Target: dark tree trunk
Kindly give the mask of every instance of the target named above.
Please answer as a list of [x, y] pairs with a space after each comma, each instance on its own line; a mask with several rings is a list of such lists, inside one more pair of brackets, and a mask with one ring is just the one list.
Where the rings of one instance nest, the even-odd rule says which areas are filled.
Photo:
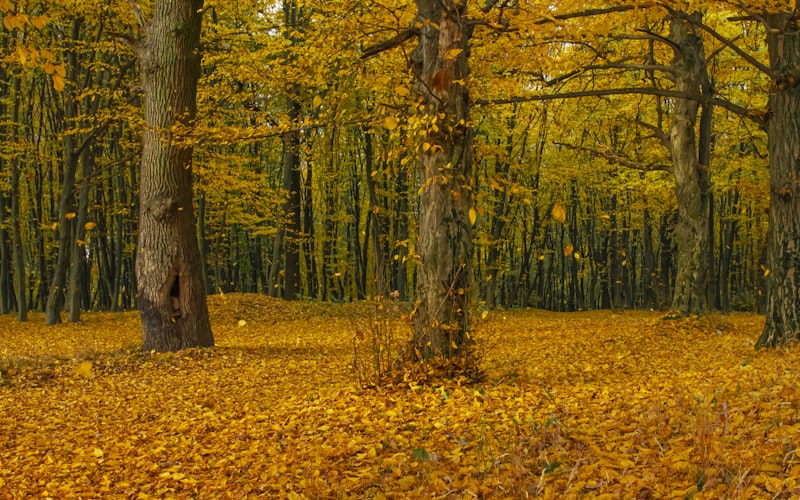
[[89, 191], [89, 177], [91, 173], [93, 160], [90, 147], [86, 147], [82, 153], [82, 178], [79, 193], [77, 220], [75, 227], [75, 240], [72, 255], [72, 262], [70, 267], [67, 297], [69, 305], [69, 322], [76, 322], [80, 321], [80, 314], [82, 306], [82, 295], [88, 290], [88, 283], [85, 279], [88, 258], [86, 240], [87, 234], [86, 225], [88, 221]]
[[192, 147], [189, 135], [196, 112], [196, 91], [201, 69], [200, 36], [203, 0], [174, 0], [155, 2], [152, 18], [146, 26], [146, 41], [138, 49], [144, 90], [145, 131], [143, 137], [140, 188], [141, 197], [139, 236], [136, 259], [136, 275], [139, 307], [143, 328], [143, 350], [172, 351], [195, 346], [213, 346], [214, 340], [209, 320], [193, 211], [192, 188]]
[[645, 208], [643, 214], [642, 247], [643, 245], [642, 282], [642, 307], [647, 310], [658, 307], [657, 295], [654, 286], [654, 281], [656, 277], [656, 271], [655, 258], [653, 250], [652, 231], [652, 223], [649, 209]]
[[800, 64], [800, 28], [796, 22], [800, 12], [765, 14], [770, 65], [776, 80], [769, 93], [769, 109], [771, 113], [768, 124], [770, 164], [770, 193], [769, 226], [767, 237], [767, 285], [766, 324], [755, 347], [774, 347], [800, 339], [800, 231], [800, 126], [800, 86], [795, 75]]
[[430, 126], [419, 148], [420, 162], [420, 199], [417, 280], [416, 289], [417, 309], [414, 320], [413, 352], [418, 360], [430, 360], [435, 357], [449, 358], [459, 356], [470, 342], [468, 312], [471, 290], [472, 229], [469, 214], [471, 203], [470, 191], [472, 143], [468, 89], [469, 20], [465, 19], [467, 2], [462, 0], [416, 0], [420, 30], [419, 43], [411, 57], [416, 80], [415, 88], [422, 95], [422, 121], [431, 125], [437, 120], [436, 127]]
[[[15, 157], [12, 161], [11, 190], [11, 214], [13, 259], [14, 263], [14, 288], [16, 293], [17, 316], [19, 321], [27, 321], [28, 303], [26, 299], [27, 283], [25, 271], [20, 208], [20, 159]], [[19, 122], [19, 110], [21, 102], [20, 89], [20, 78], [14, 78], [14, 99], [12, 115], [12, 128]], [[11, 134], [11, 141], [17, 143], [17, 133], [15, 128]]]
[[[58, 217], [57, 234], [58, 242], [57, 261], [48, 297], [46, 309], [46, 321], [48, 325], [61, 323], [61, 313], [65, 304], [65, 296], [69, 266], [71, 261], [75, 214], [74, 199], [74, 188], [79, 156], [76, 134], [68, 133], [63, 137], [64, 170], [58, 206]], [[66, 123], [72, 123], [78, 115], [77, 92], [75, 85], [78, 79], [78, 64], [77, 49], [73, 48], [67, 55], [69, 70], [65, 91], [65, 99], [64, 118]], [[83, 20], [79, 16], [72, 21], [71, 32], [71, 39], [77, 44]]]
[[318, 280], [315, 250], [314, 214], [313, 199], [313, 162], [308, 161], [306, 166], [302, 192], [303, 208], [303, 233], [304, 237], [303, 250], [306, 267], [306, 284], [308, 296], [314, 299], [318, 299]]
[[370, 205], [370, 212], [368, 216], [371, 222], [371, 237], [374, 256], [374, 265], [373, 276], [375, 285], [374, 296], [387, 296], [386, 264], [387, 259], [382, 242], [386, 239], [384, 218], [381, 214], [384, 209], [379, 203], [375, 178], [378, 173], [375, 169], [373, 141], [372, 133], [366, 131], [364, 135], [365, 143], [365, 175]]
[[[300, 285], [300, 246], [302, 229], [301, 224], [301, 183], [300, 160], [300, 137], [299, 132], [293, 131], [285, 134], [283, 163], [285, 184], [283, 188], [287, 190], [287, 197], [286, 228], [284, 236], [284, 249], [285, 253], [284, 268], [284, 300], [296, 300], [301, 292]], [[300, 115], [300, 105], [292, 100], [290, 104], [290, 117], [293, 123]]]
[[402, 301], [408, 300], [408, 287], [407, 270], [409, 227], [408, 178], [408, 174], [406, 166], [401, 161], [398, 167], [395, 189], [397, 197], [397, 202], [395, 214], [395, 238], [394, 277], [395, 289], [398, 293], [398, 298]]

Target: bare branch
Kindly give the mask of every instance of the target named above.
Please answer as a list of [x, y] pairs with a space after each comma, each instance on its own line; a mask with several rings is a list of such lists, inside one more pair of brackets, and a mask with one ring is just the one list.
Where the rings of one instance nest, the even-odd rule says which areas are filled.
[[668, 164], [658, 163], [644, 164], [630, 160], [618, 152], [611, 150], [606, 150], [573, 145], [567, 143], [553, 142], [554, 145], [565, 147], [569, 149], [587, 152], [593, 155], [601, 157], [607, 160], [611, 164], [623, 166], [629, 168], [647, 172], [654, 171], [662, 171], [673, 172], [672, 165]]
[[654, 4], [646, 4], [644, 5], [625, 5], [603, 8], [588, 9], [584, 11], [560, 14], [540, 20], [534, 23], [538, 25], [554, 22], [557, 20], [567, 20], [571, 19], [596, 16], [604, 14], [625, 12], [642, 8], [652, 7]]
[[393, 37], [389, 39], [366, 48], [362, 52], [360, 59], [363, 60], [369, 59], [383, 52], [397, 47], [414, 37], [419, 35], [419, 28], [411, 27], [403, 30]]
[[774, 72], [767, 66], [763, 64], [742, 49], [732, 41], [718, 33], [712, 28], [692, 17], [680, 12], [674, 14], [706, 32], [721, 43], [732, 50], [750, 64], [760, 71], [774, 79], [775, 77]]

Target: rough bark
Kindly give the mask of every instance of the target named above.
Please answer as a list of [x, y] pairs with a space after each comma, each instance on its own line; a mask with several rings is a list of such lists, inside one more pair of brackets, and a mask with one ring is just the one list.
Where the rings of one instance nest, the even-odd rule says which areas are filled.
[[[671, 307], [673, 313], [682, 315], [706, 313], [713, 305], [710, 293], [712, 283], [708, 252], [711, 247], [709, 222], [710, 180], [708, 165], [702, 163], [695, 132], [699, 107], [698, 102], [686, 99], [675, 99], [670, 119], [669, 144], [672, 159], [679, 216], [675, 234], [678, 249], [676, 278]], [[676, 90], [680, 92], [699, 93], [707, 81], [702, 37], [692, 31], [690, 22], [674, 16], [671, 24], [670, 39], [676, 45], [672, 67]], [[704, 107], [703, 114], [710, 113], [710, 107]], [[692, 14], [699, 21], [700, 14]]]
[[782, 13], [764, 15], [767, 25], [767, 42], [771, 69], [776, 77], [768, 98], [770, 114], [767, 130], [769, 139], [770, 171], [770, 193], [769, 226], [767, 237], [767, 263], [766, 292], [767, 298], [765, 327], [755, 347], [774, 347], [798, 340], [800, 335], [800, 231], [800, 86], [792, 75], [800, 65], [800, 30], [796, 22], [799, 13]]
[[467, 1], [441, 0], [416, 0], [420, 33], [418, 45], [411, 57], [416, 80], [415, 88], [422, 96], [421, 117], [428, 126], [427, 134], [420, 145], [420, 192], [418, 256], [416, 295], [417, 307], [414, 322], [413, 352], [418, 360], [430, 360], [436, 357], [452, 358], [466, 352], [466, 346], [470, 345], [468, 308], [470, 294], [472, 231], [469, 215], [471, 200], [469, 183], [471, 175], [471, 130], [467, 84], [468, 74], [469, 33], [465, 17]]
[[203, 0], [155, 1], [152, 18], [145, 28], [146, 39], [138, 49], [144, 90], [145, 131], [143, 137], [140, 186], [140, 221], [136, 263], [136, 275], [139, 306], [143, 327], [143, 350], [172, 351], [195, 346], [212, 346], [214, 342], [209, 320], [192, 204], [192, 146], [187, 134], [191, 128], [196, 111], [196, 89], [201, 67], [199, 44]]

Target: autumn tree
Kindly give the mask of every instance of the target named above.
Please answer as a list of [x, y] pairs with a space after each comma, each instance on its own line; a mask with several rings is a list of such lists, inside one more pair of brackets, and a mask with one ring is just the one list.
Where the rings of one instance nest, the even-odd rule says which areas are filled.
[[448, 358], [458, 356], [469, 343], [469, 306], [472, 252], [471, 201], [470, 186], [472, 154], [472, 135], [468, 86], [470, 25], [467, 19], [467, 2], [459, 0], [417, 0], [419, 40], [411, 59], [416, 80], [415, 89], [421, 96], [421, 118], [425, 132], [418, 143], [420, 200], [416, 297], [417, 305], [413, 343], [417, 357], [426, 361], [438, 356]]
[[142, 145], [140, 193], [140, 218], [136, 265], [138, 300], [143, 328], [143, 350], [172, 351], [195, 346], [213, 346], [214, 342], [209, 320], [197, 237], [193, 212], [191, 131], [196, 112], [196, 96], [201, 67], [200, 38], [203, 0], [175, 0], [171, 1], [156, 1], [151, 19], [145, 21], [143, 13], [136, 8], [145, 37], [140, 43], [133, 43], [140, 61], [144, 94], [145, 128]]
[[800, 9], [785, 7], [780, 11], [759, 13], [750, 10], [751, 17], [761, 20], [767, 32], [767, 43], [769, 55], [769, 73], [774, 82], [769, 94], [769, 113], [767, 127], [769, 139], [770, 171], [770, 189], [769, 228], [767, 238], [767, 299], [765, 328], [757, 343], [756, 347], [773, 347], [800, 339], [800, 230], [800, 196], [798, 180], [800, 176], [800, 124], [797, 119], [800, 114], [800, 47]]

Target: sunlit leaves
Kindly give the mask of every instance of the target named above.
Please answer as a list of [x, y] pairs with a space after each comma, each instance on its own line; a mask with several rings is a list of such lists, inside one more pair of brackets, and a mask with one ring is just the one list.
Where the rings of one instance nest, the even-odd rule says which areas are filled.
[[212, 323], [221, 345], [213, 350], [189, 350], [171, 355], [138, 353], [138, 313], [88, 315], [82, 324], [44, 328], [0, 316], [0, 425], [9, 438], [0, 449], [0, 483], [6, 491], [23, 496], [63, 495], [189, 496], [259, 495], [269, 497], [330, 497], [345, 489], [352, 495], [366, 498], [379, 480], [386, 496], [426, 498], [456, 490], [465, 496], [497, 497], [535, 495], [545, 498], [567, 498], [573, 490], [586, 496], [615, 498], [648, 494], [655, 498], [692, 495], [704, 476], [703, 493], [712, 498], [794, 496], [799, 465], [790, 447], [800, 427], [796, 414], [800, 399], [793, 369], [800, 355], [796, 350], [754, 352], [751, 346], [764, 319], [749, 314], [663, 322], [660, 314], [630, 311], [569, 314], [506, 311], [485, 316], [477, 336], [493, 343], [483, 359], [490, 376], [486, 384], [468, 385], [456, 380], [426, 386], [409, 379], [401, 386], [372, 391], [355, 390], [352, 371], [352, 317], [369, 317], [365, 304], [339, 305], [287, 303], [255, 295], [228, 294], [211, 298]]
[[566, 211], [563, 206], [559, 204], [555, 204], [552, 209], [552, 215], [555, 220], [559, 222], [565, 222], [566, 218]]

